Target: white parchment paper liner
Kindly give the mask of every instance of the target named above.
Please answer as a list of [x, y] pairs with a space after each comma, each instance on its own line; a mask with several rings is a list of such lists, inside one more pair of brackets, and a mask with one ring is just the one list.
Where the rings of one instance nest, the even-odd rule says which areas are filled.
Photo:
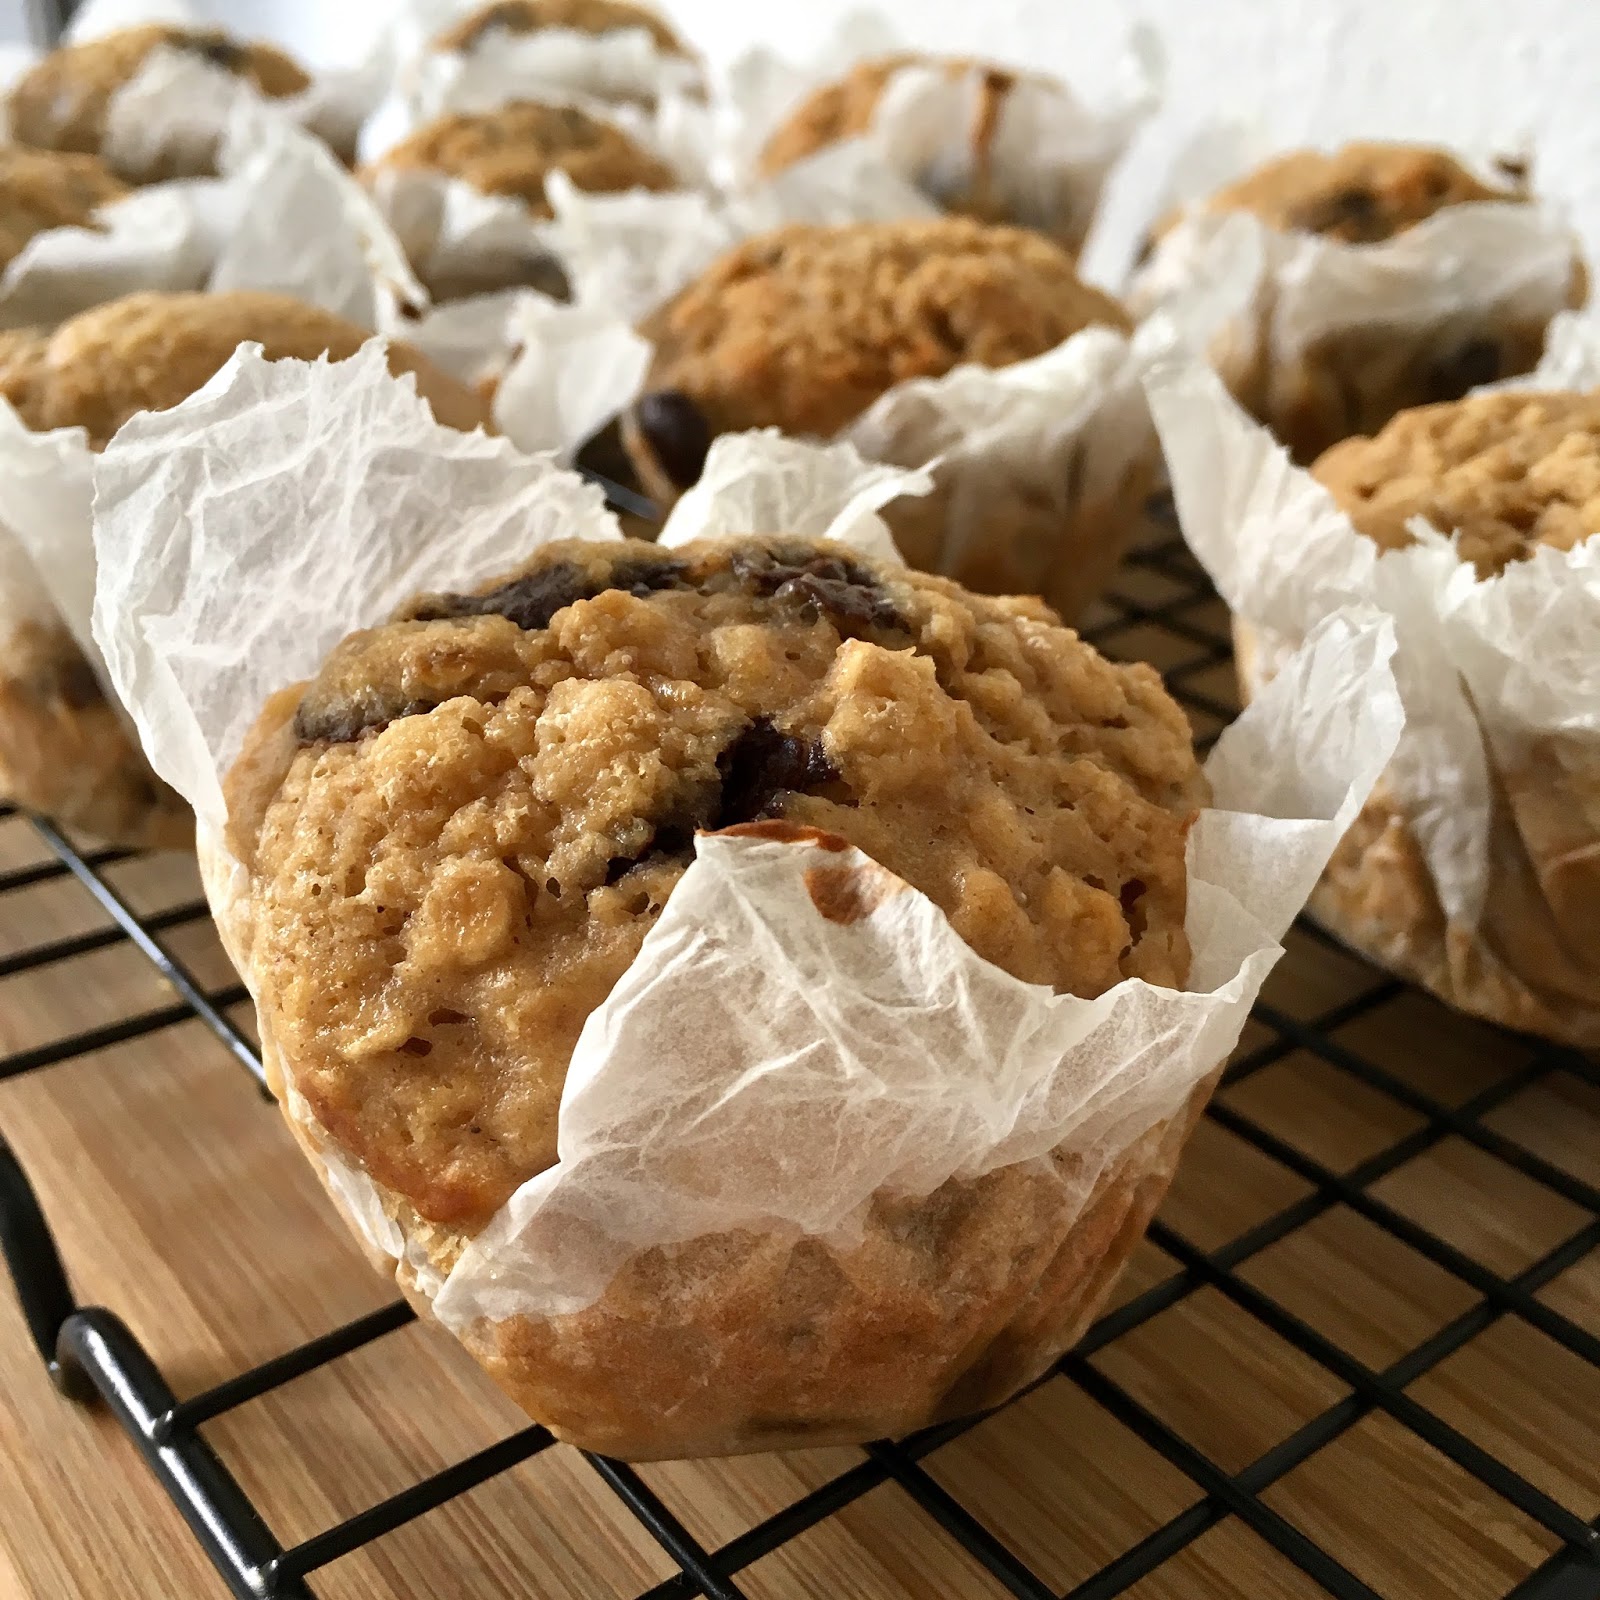
[[1425, 373], [1448, 365], [1477, 341], [1491, 340], [1535, 363], [1547, 322], [1571, 304], [1583, 278], [1578, 240], [1560, 219], [1532, 204], [1486, 202], [1452, 206], [1383, 243], [1353, 245], [1312, 235], [1281, 233], [1245, 212], [1192, 212], [1163, 236], [1130, 284], [1128, 303], [1139, 316], [1181, 305], [1189, 328], [1237, 398], [1307, 461], [1341, 437], [1376, 430], [1395, 410], [1430, 399]]
[[[360, 158], [370, 160], [426, 122], [448, 111], [486, 111], [517, 99], [567, 99], [649, 109], [652, 121], [672, 102], [681, 109], [664, 112], [667, 118], [700, 121], [691, 104], [703, 95], [704, 73], [698, 61], [662, 49], [645, 28], [629, 28], [596, 35], [554, 27], [527, 36], [492, 29], [468, 51], [440, 51], [432, 43], [441, 33], [479, 8], [482, 0], [403, 0], [389, 8], [384, 30], [390, 53], [391, 80], [384, 96], [360, 133]], [[704, 133], [695, 131], [691, 144], [704, 149]]]
[[[1392, 618], [1398, 647], [1392, 665], [1406, 711], [1406, 728], [1382, 780], [1381, 797], [1416, 841], [1426, 879], [1419, 892], [1436, 897], [1446, 926], [1438, 932], [1355, 928], [1326, 892], [1314, 904], [1341, 932], [1463, 1007], [1580, 1044], [1600, 1044], [1600, 879], [1585, 862], [1600, 859], [1600, 537], [1564, 553], [1545, 547], [1486, 581], [1459, 558], [1448, 534], [1416, 519], [1414, 546], [1384, 552], [1357, 532], [1317, 481], [1293, 466], [1268, 433], [1243, 416], [1211, 371], [1175, 356], [1157, 365], [1147, 383], [1186, 539], [1235, 613], [1245, 682], [1259, 684], [1325, 617], [1353, 604], [1375, 606]], [[1551, 898], [1527, 914], [1553, 920], [1554, 934], [1528, 923], [1524, 939], [1486, 949], [1487, 933], [1506, 908], [1506, 861], [1520, 852], [1531, 857], [1539, 885]], [[1565, 324], [1549, 375], [1591, 374], [1600, 342], [1587, 322]], [[1559, 947], [1566, 971], [1539, 970], [1538, 939]], [[1558, 839], [1538, 815], [1547, 805], [1561, 814]]]
[[[90, 284], [120, 294], [152, 288], [258, 289], [287, 293], [367, 327], [398, 326], [397, 304], [422, 297], [399, 248], [363, 192], [317, 139], [252, 103], [234, 106], [222, 154], [223, 178], [157, 186], [116, 209], [147, 200], [204, 268], [197, 283], [147, 282], [137, 272], [151, 258], [143, 238], [106, 240], [82, 230], [56, 230], [40, 239], [63, 244], [27, 280], [41, 296], [52, 290], [50, 308], [71, 314], [74, 292]], [[81, 427], [31, 433], [8, 404], [0, 400], [0, 541], [10, 566], [27, 565], [34, 581], [16, 588], [12, 604], [25, 619], [65, 624], [110, 690], [90, 626], [94, 581], [90, 504], [91, 449]], [[71, 262], [58, 278], [44, 275], [50, 258]]]
[[[991, 123], [986, 120], [988, 63], [951, 78], [940, 59], [904, 66], [889, 79], [877, 104], [871, 129], [853, 143], [943, 209], [979, 199], [987, 216], [1050, 233], [1075, 253], [1081, 249], [1094, 219], [1108, 175], [1159, 100], [1165, 62], [1155, 32], [1142, 24], [1132, 31], [1123, 64], [1124, 87], [1104, 104], [1092, 108], [1064, 83], [1018, 67]], [[791, 66], [763, 47], [736, 61], [728, 76], [732, 110], [729, 164], [735, 182], [749, 182], [769, 137], [806, 96], [845, 75], [855, 63], [907, 50], [883, 18], [870, 10], [847, 14], [810, 67]]]
[[[205, 171], [218, 141], [225, 136], [234, 107], [242, 101], [265, 105], [346, 155], [354, 151], [359, 130], [378, 105], [395, 70], [386, 36], [381, 33], [375, 47], [361, 63], [314, 74], [308, 89], [289, 97], [266, 100], [247, 82], [186, 52], [162, 48], [111, 98], [102, 152], [119, 170], [137, 174], [169, 170]], [[147, 22], [186, 27], [216, 25], [187, 0], [92, 0], [76, 12], [63, 37], [69, 45]]]
[[[430, 1228], [417, 1226], [339, 1153], [291, 1091], [288, 1113], [331, 1169], [329, 1187], [375, 1251], [416, 1256], [401, 1278], [469, 1342], [514, 1318], [563, 1318], [592, 1303], [635, 1252], [744, 1227], [754, 1239], [811, 1235], [847, 1251], [875, 1194], [922, 1195], [943, 1182], [1071, 1149], [1061, 1206], [1083, 1205], [1099, 1174], [1203, 1086], [1232, 1046], [1285, 928], [1396, 742], [1401, 714], [1390, 672], [1391, 626], [1368, 611], [1329, 618], [1211, 757], [1216, 806], [1200, 815], [1189, 838], [1191, 993], [1126, 982], [1092, 1002], [1016, 981], [971, 953], [928, 900], [852, 851], [825, 855], [829, 864], [879, 879], [879, 909], [847, 928], [819, 917], [803, 884], [815, 846], [707, 835], [634, 964], [583, 1030], [560, 1109], [559, 1164], [524, 1186], [447, 1271], [437, 1266]], [[207, 844], [209, 890], [250, 977], [246, 870], [225, 855], [220, 779], [269, 693], [306, 676], [348, 629], [377, 622], [410, 592], [487, 580], [554, 535], [612, 537], [615, 529], [591, 488], [502, 442], [441, 431], [373, 350], [341, 365], [264, 362], [247, 349], [182, 408], [133, 419], [96, 464], [99, 639], [156, 767], [194, 803]], [[911, 486], [832, 448], [755, 436], [718, 441], [702, 495], [685, 497], [667, 530], [668, 541], [781, 518], [882, 547], [872, 505]], [[664, 1413], [654, 1438], [623, 1441], [635, 1454], [684, 1445]], [[738, 1447], [717, 1434], [695, 1448]], [[294, 1062], [278, 1061], [292, 1092]]]

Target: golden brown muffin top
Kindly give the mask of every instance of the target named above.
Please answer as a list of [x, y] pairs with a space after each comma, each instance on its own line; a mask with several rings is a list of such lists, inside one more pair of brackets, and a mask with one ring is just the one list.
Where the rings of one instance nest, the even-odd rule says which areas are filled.
[[1321, 455], [1312, 470], [1362, 533], [1387, 550], [1411, 544], [1408, 520], [1419, 515], [1444, 534], [1458, 533], [1461, 552], [1483, 578], [1494, 575], [1542, 545], [1567, 551], [1600, 531], [1600, 394], [1502, 392], [1474, 394], [1462, 400], [1401, 412], [1374, 437], [1351, 437]]
[[367, 178], [384, 169], [436, 171], [460, 179], [482, 193], [518, 198], [538, 216], [551, 215], [544, 188], [549, 173], [563, 170], [579, 190], [606, 193], [638, 188], [661, 192], [679, 187], [672, 169], [613, 124], [576, 107], [518, 101], [488, 112], [446, 114], [424, 125], [366, 169]]
[[[18, 339], [0, 347], [0, 393], [34, 431], [82, 425], [93, 448], [101, 449], [129, 417], [142, 410], [167, 410], [202, 388], [243, 342], [260, 342], [268, 359], [346, 359], [372, 335], [347, 320], [284, 295], [255, 291], [232, 291], [222, 294], [145, 292], [107, 303], [72, 318], [51, 333]], [[487, 409], [479, 397], [402, 343], [387, 347], [391, 371], [416, 373], [418, 389], [440, 422], [466, 431], [487, 422]]]
[[495, 31], [525, 35], [549, 28], [562, 28], [593, 35], [632, 29], [645, 29], [662, 51], [680, 55], [687, 53], [681, 40], [661, 17], [646, 7], [619, 0], [496, 0], [472, 13], [436, 37], [433, 47], [443, 51], [470, 51]]
[[[972, 948], [1019, 978], [1090, 997], [1131, 976], [1180, 987], [1187, 975], [1185, 834], [1206, 793], [1185, 720], [1151, 667], [1110, 664], [1036, 600], [975, 597], [948, 580], [881, 564], [822, 541], [774, 537], [703, 541], [670, 550], [639, 541], [554, 543], [513, 575], [467, 595], [425, 596], [388, 624], [349, 636], [310, 684], [274, 697], [227, 782], [231, 838], [253, 876], [251, 954], [262, 1010], [318, 1123], [376, 1179], [433, 1221], [478, 1227], [520, 1183], [552, 1163], [563, 1080], [579, 1030], [631, 963], [692, 858], [694, 832], [757, 824], [770, 836], [848, 841], [932, 898]], [[872, 885], [846, 880], [824, 855], [808, 884], [821, 915], [847, 921], [868, 912]]]
[[1120, 303], [1080, 280], [1068, 253], [1031, 231], [952, 218], [827, 226], [796, 224], [750, 238], [724, 254], [701, 277], [645, 320], [640, 330], [656, 347], [649, 389], [679, 391], [698, 406], [713, 433], [773, 425], [797, 435], [831, 436], [861, 414], [885, 391], [910, 378], [940, 376], [962, 362], [999, 367], [1042, 354], [1088, 325], [1099, 323], [1126, 331], [1132, 324]]
[[162, 45], [191, 52], [250, 82], [267, 98], [282, 98], [304, 91], [311, 79], [291, 58], [268, 44], [238, 42], [222, 30], [150, 24], [124, 29], [51, 51], [18, 80], [9, 98], [12, 137], [21, 143], [47, 149], [99, 154], [105, 138], [108, 105], [113, 95], [137, 74], [150, 54]]
[[1450, 206], [1484, 201], [1523, 202], [1528, 198], [1523, 190], [1494, 188], [1480, 180], [1445, 149], [1385, 142], [1353, 142], [1332, 153], [1304, 149], [1280, 156], [1211, 196], [1203, 205], [1206, 211], [1248, 211], [1279, 231], [1309, 233], [1353, 244], [1381, 242], [1403, 232]]
[[914, 66], [937, 68], [953, 79], [975, 70], [982, 73], [983, 94], [972, 138], [977, 149], [986, 149], [985, 124], [992, 124], [1002, 100], [1024, 74], [972, 58], [935, 56], [903, 52], [859, 62], [843, 77], [810, 93], [767, 139], [759, 159], [759, 171], [770, 176], [831, 145], [867, 133], [885, 87], [898, 70]]
[[0, 270], [9, 264], [37, 233], [60, 227], [90, 225], [97, 207], [123, 197], [129, 191], [96, 156], [36, 150], [17, 145], [0, 145]]

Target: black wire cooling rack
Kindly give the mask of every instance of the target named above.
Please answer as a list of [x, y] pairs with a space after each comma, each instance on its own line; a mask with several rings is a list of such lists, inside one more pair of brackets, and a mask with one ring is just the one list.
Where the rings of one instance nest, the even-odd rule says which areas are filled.
[[[1416, 1383], [1502, 1319], [1518, 1319], [1600, 1372], [1600, 1338], [1538, 1294], [1600, 1245], [1600, 1189], [1490, 1124], [1492, 1115], [1530, 1087], [1574, 1074], [1587, 1088], [1600, 1083], [1596, 1063], [1571, 1053], [1504, 1036], [1514, 1069], [1460, 1104], [1445, 1103], [1351, 1043], [1353, 1025], [1404, 999], [1406, 986], [1368, 968], [1355, 993], [1310, 1019], [1264, 1002], [1224, 1085], [1242, 1085], [1293, 1055], [1309, 1055], [1350, 1085], [1403, 1107], [1410, 1132], [1343, 1171], [1304, 1152], [1225, 1092], [1208, 1110], [1212, 1121], [1301, 1180], [1300, 1198], [1224, 1243], [1208, 1249], [1161, 1220], [1149, 1236], [1178, 1270], [1107, 1314], [1044, 1382], [1074, 1385], [1194, 1485], [1193, 1503], [1069, 1590], [1066, 1600], [1105, 1600], [1128, 1593], [1223, 1521], [1236, 1519], [1321, 1590], [1342, 1600], [1403, 1600], [1400, 1590], [1381, 1591], [1269, 1501], [1275, 1484], [1375, 1416], [1407, 1431], [1543, 1533], [1550, 1557], [1504, 1593], [1518, 1600], [1596, 1600], [1600, 1595], [1600, 1529], [1414, 1395]], [[351, 1322], [181, 1402], [131, 1329], [109, 1307], [77, 1305], [42, 1210], [10, 1148], [0, 1143], [0, 1239], [38, 1350], [66, 1396], [107, 1406], [179, 1509], [234, 1596], [304, 1600], [316, 1594], [319, 1570], [556, 1443], [542, 1427], [530, 1426], [287, 1549], [202, 1434], [206, 1422], [385, 1338], [413, 1319], [401, 1302]], [[1201, 1290], [1224, 1296], [1248, 1338], [1283, 1340], [1333, 1380], [1343, 1395], [1242, 1468], [1231, 1471], [1093, 1358]], [[635, 1468], [593, 1455], [588, 1463], [679, 1569], [645, 1593], [645, 1600], [737, 1600], [746, 1568], [883, 1485], [893, 1483], [1014, 1597], [1056, 1600], [1060, 1593], [926, 1464], [930, 1455], [976, 1424], [975, 1420], [865, 1447], [854, 1465], [716, 1549], [697, 1540]], [[1379, 1371], [1253, 1281], [1251, 1263], [1337, 1208], [1347, 1208], [1470, 1290], [1471, 1306]], [[0, 875], [0, 919], [12, 890], [70, 874], [110, 917], [113, 927], [16, 953], [0, 962], [0, 977], [127, 939], [156, 966], [178, 997], [175, 1003], [0, 1060], [0, 1077], [69, 1064], [82, 1054], [198, 1016], [258, 1083], [263, 1069], [247, 1038], [226, 1018], [243, 989], [207, 990], [169, 950], [163, 931], [206, 914], [198, 901], [141, 920], [102, 873], [122, 852], [82, 853], [45, 822], [34, 823], [55, 859]], [[1463, 1142], [1567, 1202], [1584, 1220], [1543, 1256], [1510, 1276], [1492, 1269], [1379, 1194], [1380, 1180], [1447, 1141]], [[1134, 554], [1089, 635], [1113, 654], [1133, 654], [1156, 633], [1179, 649], [1165, 677], [1208, 745], [1233, 711], [1223, 696], [1231, 649], [1220, 605], [1177, 538], [1165, 538]], [[1421, 1600], [1459, 1593], [1446, 1575]], [[1600, 1458], [1600, 1417], [1583, 1432]], [[1236, 1592], [1250, 1600], [1277, 1600], [1275, 1588]], [[543, 1592], [531, 1573], [524, 1593]], [[1325, 940], [1303, 924], [1300, 938]]]

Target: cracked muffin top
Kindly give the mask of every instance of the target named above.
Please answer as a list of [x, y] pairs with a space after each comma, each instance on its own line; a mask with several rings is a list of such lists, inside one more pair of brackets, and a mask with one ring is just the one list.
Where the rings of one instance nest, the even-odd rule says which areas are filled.
[[127, 189], [96, 156], [30, 149], [19, 145], [0, 145], [0, 270], [10, 263], [36, 234], [59, 227], [91, 225], [96, 208], [127, 195]]
[[385, 169], [428, 170], [459, 178], [481, 193], [517, 198], [538, 216], [551, 216], [544, 182], [551, 172], [563, 170], [579, 191], [616, 192], [637, 188], [660, 192], [679, 187], [673, 170], [615, 125], [574, 106], [517, 101], [484, 113], [450, 113], [431, 121], [392, 148], [366, 169], [368, 177]]
[[[286, 98], [307, 89], [310, 78], [291, 58], [268, 44], [239, 42], [221, 29], [150, 24], [123, 29], [51, 51], [17, 81], [8, 102], [12, 137], [22, 144], [48, 149], [100, 155], [106, 132], [108, 109], [114, 94], [135, 77], [149, 56], [162, 45], [195, 54], [225, 71], [248, 80], [267, 98]], [[173, 174], [127, 173], [134, 180]]]
[[641, 29], [649, 34], [659, 49], [677, 55], [687, 54], [682, 42], [664, 20], [649, 8], [618, 0], [498, 0], [475, 11], [436, 37], [433, 45], [437, 50], [467, 52], [492, 42], [493, 34], [527, 35], [546, 29], [560, 28], [597, 36], [629, 29]]
[[1526, 190], [1494, 187], [1483, 182], [1444, 149], [1396, 143], [1354, 142], [1332, 153], [1313, 150], [1294, 151], [1276, 158], [1205, 200], [1206, 211], [1248, 211], [1279, 231], [1314, 234], [1352, 244], [1375, 243], [1394, 237], [1448, 207], [1473, 202], [1526, 202]]
[[[107, 303], [75, 316], [50, 333], [16, 336], [0, 342], [0, 392], [32, 430], [84, 426], [92, 447], [99, 450], [136, 411], [170, 409], [203, 387], [243, 342], [260, 342], [268, 359], [343, 359], [353, 355], [372, 334], [341, 317], [280, 294], [242, 290], [215, 294], [145, 292]], [[416, 374], [418, 390], [441, 423], [467, 431], [487, 423], [488, 411], [481, 398], [404, 344], [391, 342], [387, 349], [392, 372]]]
[[[1116, 300], [1079, 280], [1072, 258], [1050, 240], [1026, 230], [950, 218], [836, 225], [793, 224], [740, 242], [640, 326], [656, 349], [644, 396], [629, 415], [630, 447], [653, 454], [666, 477], [681, 490], [696, 481], [710, 436], [771, 425], [795, 435], [832, 436], [857, 418], [884, 392], [907, 379], [940, 376], [962, 362], [997, 368], [1040, 355], [1092, 323], [1128, 330], [1130, 319]], [[652, 485], [662, 474], [643, 461], [640, 471]]]
[[1092, 997], [1129, 976], [1180, 987], [1187, 977], [1185, 832], [1206, 795], [1185, 719], [1149, 666], [1108, 663], [1035, 600], [976, 597], [948, 580], [878, 564], [821, 541], [767, 535], [665, 548], [637, 541], [554, 543], [514, 575], [474, 593], [423, 596], [391, 622], [347, 637], [313, 680], [273, 697], [227, 779], [230, 844], [252, 874], [250, 963], [264, 977], [258, 1002], [317, 1121], [384, 1186], [432, 1221], [474, 1230], [521, 1184], [552, 1162], [563, 1078], [580, 1029], [630, 964], [692, 857], [694, 832], [758, 822], [843, 838], [928, 895], [975, 951], [1021, 979]]
[[1407, 523], [1419, 515], [1443, 533], [1458, 533], [1461, 553], [1486, 578], [1544, 545], [1567, 551], [1600, 531], [1600, 394], [1511, 392], [1473, 394], [1462, 400], [1401, 412], [1374, 437], [1354, 437], [1332, 447], [1319, 458], [1312, 470], [1362, 533], [1387, 550], [1412, 543]]

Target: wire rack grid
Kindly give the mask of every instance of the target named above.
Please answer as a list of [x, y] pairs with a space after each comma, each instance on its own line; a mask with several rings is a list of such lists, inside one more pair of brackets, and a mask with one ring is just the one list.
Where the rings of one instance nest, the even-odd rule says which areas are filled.
[[[1470, 1591], [1528, 1600], [1596, 1600], [1600, 1595], [1600, 1499], [1568, 1494], [1432, 1402], [1426, 1382], [1498, 1323], [1522, 1324], [1600, 1375], [1600, 1334], [1546, 1290], [1575, 1268], [1600, 1263], [1600, 1190], [1579, 1171], [1506, 1131], [1500, 1113], [1534, 1087], [1573, 1083], [1592, 1095], [1600, 1070], [1590, 1059], [1493, 1031], [1511, 1066], [1460, 1100], [1361, 1044], [1387, 1009], [1418, 998], [1402, 984], [1341, 954], [1305, 923], [1291, 936], [1309, 959], [1334, 958], [1359, 975], [1332, 1004], [1310, 1012], [1263, 999], [1202, 1126], [1294, 1179], [1293, 1198], [1224, 1238], [1161, 1215], [1148, 1237], [1166, 1272], [1122, 1297], [1044, 1382], [1076, 1387], [1106, 1429], [1126, 1430], [1183, 1478], [1182, 1508], [1070, 1582], [1027, 1553], [970, 1475], [940, 1469], [948, 1450], [984, 1418], [866, 1446], [851, 1464], [721, 1544], [697, 1537], [644, 1470], [593, 1455], [587, 1465], [671, 1561], [673, 1575], [640, 1592], [646, 1600], [736, 1600], [752, 1567], [884, 1485], [894, 1485], [986, 1574], [995, 1592], [1036, 1600], [1101, 1600], [1132, 1593], [1224, 1523], [1241, 1524], [1314, 1592], [1349, 1600], [1401, 1600], [1416, 1591], [1389, 1583], [1340, 1530], [1297, 1511], [1279, 1490], [1374, 1421], [1422, 1446], [1478, 1497], [1529, 1530], [1540, 1558], [1512, 1580], [1474, 1581]], [[398, 1301], [182, 1400], [134, 1332], [109, 1307], [77, 1304], [38, 1200], [10, 1147], [0, 1141], [0, 1237], [35, 1344], [68, 1397], [103, 1403], [127, 1432], [235, 1596], [307, 1600], [330, 1565], [556, 1444], [542, 1427], [525, 1427], [300, 1542], [282, 1544], [205, 1433], [224, 1414], [396, 1334], [414, 1315]], [[51, 857], [0, 876], [0, 921], [9, 895], [49, 878], [73, 879], [107, 916], [103, 928], [16, 951], [0, 961], [0, 979], [128, 940], [171, 986], [173, 1002], [0, 1058], [0, 1080], [40, 1070], [195, 1017], [259, 1084], [263, 1070], [247, 1035], [228, 1015], [244, 994], [236, 984], [207, 988], [173, 952], [171, 933], [207, 916], [198, 899], [141, 918], [107, 875], [127, 853], [81, 850], [45, 821], [32, 821]], [[1328, 1400], [1249, 1460], [1223, 1459], [1115, 1356], [1161, 1318], [1204, 1297], [1225, 1302], [1234, 1339], [1287, 1347], [1325, 1382]], [[1207, 747], [1234, 712], [1227, 614], [1171, 530], [1137, 550], [1084, 631], [1110, 654], [1155, 658]], [[1324, 1319], [1255, 1269], [1288, 1244], [1311, 1238], [1337, 1212], [1459, 1288], [1461, 1309], [1383, 1360], [1329, 1333]], [[1465, 1147], [1561, 1200], [1573, 1221], [1554, 1242], [1512, 1270], [1485, 1261], [1435, 1218], [1418, 1219], [1386, 1182], [1446, 1146]], [[1349, 1161], [1286, 1137], [1274, 1120], [1271, 1095], [1252, 1093], [1292, 1059], [1310, 1063], [1345, 1090], [1395, 1106], [1405, 1131]], [[1591, 1416], [1578, 1432], [1600, 1461], [1600, 1422]]]

